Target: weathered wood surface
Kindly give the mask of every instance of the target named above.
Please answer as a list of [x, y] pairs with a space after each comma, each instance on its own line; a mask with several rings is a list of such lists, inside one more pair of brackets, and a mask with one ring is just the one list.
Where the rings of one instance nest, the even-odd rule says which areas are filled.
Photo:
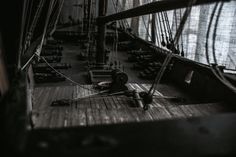
[[[33, 116], [33, 120], [36, 128], [49, 127], [49, 128], [75, 126], [87, 126], [105, 124], [111, 124], [146, 121], [154, 121], [166, 119], [171, 119], [192, 117], [205, 116], [224, 112], [223, 103], [191, 104], [185, 105], [165, 99], [155, 99], [150, 106], [148, 111], [145, 111], [141, 108], [134, 107], [134, 100], [125, 96], [114, 96], [102, 97], [98, 95], [94, 96], [95, 92], [76, 86], [61, 86], [59, 87], [45, 87], [35, 88], [34, 95]], [[128, 83], [128, 89], [135, 89], [139, 92], [142, 91], [146, 91], [150, 88], [150, 84], [144, 84]], [[70, 106], [54, 107], [50, 106], [54, 100], [59, 100], [62, 99], [74, 99], [77, 101], [71, 101]], [[155, 94], [161, 96], [168, 94], [168, 96], [174, 96], [171, 88], [167, 86], [163, 86], [160, 91], [156, 91]], [[92, 88], [92, 85], [82, 85], [87, 88]], [[89, 97], [85, 99], [79, 99], [77, 98]]]

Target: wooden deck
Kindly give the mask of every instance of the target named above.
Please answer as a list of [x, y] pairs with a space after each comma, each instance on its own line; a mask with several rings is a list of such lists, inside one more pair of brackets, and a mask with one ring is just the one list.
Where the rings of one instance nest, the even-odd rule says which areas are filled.
[[[112, 124], [132, 122], [154, 121], [166, 119], [171, 119], [192, 117], [205, 116], [224, 112], [223, 104], [219, 103], [199, 104], [192, 104], [184, 105], [179, 103], [175, 103], [165, 99], [155, 99], [151, 105], [148, 111], [143, 111], [143, 108], [132, 107], [134, 103], [132, 99], [125, 96], [119, 96], [99, 97], [99, 95], [85, 99], [80, 99], [76, 101], [72, 101], [69, 106], [56, 107], [51, 106], [51, 104], [54, 100], [67, 99], [75, 99], [84, 97], [95, 94], [94, 92], [89, 90], [84, 89], [78, 86], [61, 86], [59, 87], [41, 87], [35, 88], [34, 92], [33, 121], [36, 128], [48, 128], [78, 126], [86, 126], [106, 124]], [[139, 91], [144, 91], [149, 90], [150, 84], [142, 84], [130, 83], [127, 85], [129, 89], [135, 89]], [[161, 92], [156, 91], [155, 95], [160, 95], [168, 93], [169, 87], [166, 85], [164, 89], [163, 86]], [[82, 85], [87, 88], [92, 88], [92, 85]]]

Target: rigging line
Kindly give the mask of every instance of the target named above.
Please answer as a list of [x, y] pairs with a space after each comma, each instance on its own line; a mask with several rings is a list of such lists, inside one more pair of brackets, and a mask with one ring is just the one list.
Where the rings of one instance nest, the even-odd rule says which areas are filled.
[[[151, 87], [148, 92], [149, 96], [151, 94], [153, 97], [153, 93], [154, 94], [158, 84], [159, 84], [160, 81], [165, 71], [167, 66], [171, 60], [172, 58], [172, 53], [170, 53], [172, 52], [168, 53], [161, 68], [156, 76], [156, 77]], [[178, 34], [182, 33], [183, 27], [186, 21], [187, 17], [188, 17], [191, 10], [192, 6], [196, 1], [197, 0], [192, 0], [192, 2], [191, 0], [189, 4], [188, 11], [186, 8], [185, 15], [183, 17], [182, 21], [181, 19], [181, 24], [178, 29], [177, 32], [176, 36], [175, 37], [174, 44], [176, 40], [177, 42], [179, 38], [179, 36]]]
[[[154, 25], [155, 30], [156, 38], [157, 39], [155, 45], [156, 43], [159, 47], [160, 45], [160, 39], [158, 35], [158, 26], [156, 20], [153, 22], [155, 22]], [[154, 14], [154, 18], [156, 19], [156, 14]]]
[[[123, 19], [121, 20], [124, 24], [125, 28], [126, 28], [130, 27], [128, 22], [127, 19]], [[120, 1], [119, 2], [120, 7], [119, 7], [121, 12], [122, 8], [124, 8], [126, 7], [122, 5]], [[126, 4], [126, 1], [125, 2]], [[125, 25], [126, 25], [126, 26], [125, 27]]]
[[33, 19], [33, 23], [32, 21], [29, 31], [26, 33], [29, 35], [29, 39], [28, 40], [30, 41], [28, 41], [30, 45], [31, 40], [33, 36], [34, 31], [36, 27], [37, 22], [38, 24], [39, 17], [41, 13], [43, 6], [45, 2], [45, 0], [40, 0], [38, 6], [37, 7], [37, 11], [36, 9], [35, 15]]
[[[177, 34], [178, 25], [177, 16], [177, 12], [178, 11], [174, 10], [174, 18], [175, 24], [176, 32]], [[177, 48], [179, 51], [179, 41], [177, 44]], [[182, 34], [181, 33], [181, 35], [182, 35]], [[172, 40], [173, 40], [173, 39], [172, 38]]]
[[26, 68], [29, 63], [30, 65], [30, 63], [35, 56], [35, 55], [40, 56], [41, 50], [42, 50], [42, 46], [44, 41], [45, 36], [48, 22], [49, 18], [49, 14], [52, 8], [51, 7], [53, 0], [51, 0], [50, 3], [48, 10], [48, 16], [47, 16], [44, 28], [44, 31], [42, 37], [41, 42], [37, 49], [36, 50], [36, 51], [30, 58], [23, 67], [20, 68], [21, 72], [22, 71]]
[[56, 29], [59, 18], [60, 14], [61, 13], [64, 2], [64, 0], [61, 0], [61, 3], [59, 3], [59, 11], [57, 15], [56, 20], [54, 24], [53, 28], [50, 34], [51, 36], [52, 34]]
[[176, 33], [177, 33], [178, 26], [177, 21], [177, 17], [176, 13], [177, 15], [176, 10], [174, 10], [175, 25]]
[[[147, 34], [151, 39], [151, 36], [147, 27], [146, 23], [144, 19], [144, 16], [142, 16], [142, 20], [147, 33]], [[149, 23], [148, 24], [149, 26]]]
[[210, 33], [211, 27], [215, 13], [219, 3], [218, 1], [214, 6], [212, 13], [210, 17], [210, 20], [208, 25], [208, 29], [206, 35], [206, 41], [205, 45], [206, 51], [205, 49], [207, 63], [210, 65], [210, 62], [208, 48], [208, 42]]
[[215, 25], [212, 37], [213, 42], [212, 47], [213, 58], [216, 65], [217, 63], [217, 61], [215, 53], [215, 43], [217, 30], [219, 19], [221, 13], [224, 3], [221, 3], [219, 8], [217, 16], [215, 21]]
[[151, 87], [148, 92], [148, 94], [153, 96], [154, 92], [155, 93], [157, 86], [159, 83], [161, 79], [163, 74], [164, 74], [166, 68], [169, 63], [169, 61], [170, 61], [172, 57], [172, 53], [168, 53], [170, 54], [167, 54], [167, 56], [164, 61], [161, 68], [157, 74], [153, 83]]
[[157, 13], [158, 17], [159, 24], [161, 32], [162, 41], [164, 42], [164, 36], [162, 26], [160, 17], [159, 13]]
[[21, 60], [22, 50], [22, 46], [24, 31], [25, 27], [26, 9], [27, 1], [29, 0], [24, 0], [22, 12], [21, 27], [19, 42], [18, 49], [18, 61], [17, 66], [19, 70], [21, 67]]
[[180, 22], [179, 27], [174, 38], [174, 45], [178, 45], [177, 44], [179, 40], [179, 38], [182, 32], [187, 19], [189, 16], [190, 15], [193, 4], [195, 4], [197, 0], [190, 0], [189, 4], [185, 11], [181, 21]]
[[[116, 13], [118, 12], [118, 5], [116, 1], [116, 5], [114, 1], [115, 0], [112, 0], [113, 7]], [[122, 24], [120, 23], [120, 19], [119, 21], [120, 27]]]
[[46, 19], [43, 32], [42, 38], [41, 42], [39, 46], [39, 51], [37, 51], [37, 55], [40, 56], [42, 48], [45, 38], [47, 31], [49, 21], [51, 13], [52, 13], [52, 8], [54, 0], [51, 0], [49, 4], [49, 6]]
[[55, 2], [58, 0], [55, 0], [54, 4], [53, 3], [52, 11], [50, 16], [49, 25], [48, 23], [48, 28], [51, 28], [54, 24], [57, 14], [58, 10], [59, 12], [59, 7], [57, 8], [54, 7], [57, 5], [54, 5], [58, 2]]
[[[52, 8], [52, 14], [51, 12], [50, 22], [48, 27], [50, 28], [54, 28], [53, 27], [56, 22], [56, 20], [60, 10], [60, 2], [59, 1], [61, 0], [55, 0], [54, 5]], [[58, 6], [56, 9], [57, 4], [58, 2]]]
[[169, 43], [167, 30], [165, 20], [164, 19], [163, 12], [161, 12], [161, 16], [163, 25], [164, 31], [166, 38], [166, 42]]
[[[157, 27], [156, 33], [158, 37], [159, 35], [159, 45], [161, 45], [161, 31], [160, 27], [158, 23], [160, 23], [158, 21], [157, 14], [155, 12], [156, 17], [155, 15], [156, 21], [155, 19], [156, 23], [156, 29]], [[158, 30], [158, 31], [157, 32], [157, 30]]]
[[[24, 33], [27, 29], [28, 19], [29, 5], [29, 2], [30, 4], [29, 0], [25, 0], [27, 1], [26, 4], [25, 12], [24, 17], [25, 15], [24, 20]], [[24, 38], [25, 34], [25, 32], [23, 36]], [[22, 44], [24, 44], [23, 42]]]
[[[183, 57], [185, 54], [184, 54], [183, 41], [183, 35], [182, 33], [180, 37], [181, 37], [180, 41], [181, 39], [181, 48], [182, 52], [180, 53], [183, 53]], [[179, 16], [180, 20], [182, 16], [182, 12], [180, 8], [179, 10], [179, 14], [180, 12]]]
[[[220, 2], [217, 2], [214, 7], [211, 15], [210, 20], [208, 27], [206, 38], [206, 45], [205, 43], [206, 55], [207, 61], [213, 73], [220, 82], [221, 80], [221, 82], [235, 93], [236, 93], [236, 88], [223, 76], [222, 72], [218, 71], [217, 73], [215, 68], [212, 68], [214, 67], [210, 65], [209, 57], [208, 48], [208, 42], [209, 38], [210, 30], [214, 16], [219, 3]], [[219, 13], [221, 13], [221, 9], [219, 9]]]
[[37, 54], [34, 53], [26, 63], [21, 67], [21, 71], [23, 71], [25, 69], [35, 56]]
[[167, 13], [165, 10], [164, 15], [166, 22], [167, 27], [169, 34], [170, 41], [171, 40], [173, 40], [172, 33], [170, 26], [169, 20], [168, 17]]
[[219, 19], [219, 18], [221, 14], [221, 13], [224, 3], [221, 3], [219, 7], [217, 17], [216, 16], [215, 24], [212, 37], [213, 42], [212, 46], [212, 50], [214, 62], [216, 65], [215, 69], [218, 73], [221, 78], [225, 81], [227, 81], [227, 80], [219, 69], [217, 65], [217, 61], [215, 53], [215, 47], [216, 35]]
[[30, 24], [31, 19], [32, 17], [31, 18], [32, 15], [33, 1], [30, 2], [32, 3], [28, 2], [30, 3], [30, 7], [28, 20], [25, 31], [26, 33], [25, 34], [24, 45], [23, 54], [25, 52], [28, 47], [28, 44], [27, 44], [29, 36], [28, 35]]
[[216, 36], [218, 24], [220, 15], [221, 15], [222, 9], [224, 4], [223, 1], [220, 5], [216, 19], [214, 28], [213, 33], [213, 41], [212, 48], [213, 58], [216, 65], [215, 70], [216, 68], [216, 70], [223, 80], [227, 81], [227, 80], [219, 69], [217, 65], [217, 61], [215, 51], [215, 46]]
[[149, 33], [149, 29], [150, 19], [150, 13], [148, 16], [148, 20], [147, 21], [148, 25], [146, 33], [145, 40], [149, 41], [148, 40], [148, 37], [150, 37]]
[[[117, 3], [117, 8], [115, 8], [114, 0], [112, 0], [114, 9], [115, 11], [117, 9], [116, 13], [119, 11], [117, 10], [121, 11], [121, 4], [119, 0], [117, 1], [118, 5]], [[128, 24], [126, 19], [122, 19], [120, 23], [120, 19], [119, 21], [120, 25], [124, 27], [122, 28], [128, 28]]]

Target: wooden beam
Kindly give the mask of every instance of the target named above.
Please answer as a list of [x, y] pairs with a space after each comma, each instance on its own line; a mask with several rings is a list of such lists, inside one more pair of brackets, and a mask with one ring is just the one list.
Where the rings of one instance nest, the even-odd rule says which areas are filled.
[[[109, 22], [123, 19], [128, 18], [145, 15], [160, 12], [165, 11], [182, 8], [188, 7], [188, 6], [191, 1], [192, 0], [161, 0], [163, 1], [158, 1], [150, 3], [137, 7], [124, 11], [106, 16], [102, 17], [98, 17], [98, 23], [107, 23]], [[196, 3], [192, 5], [200, 5], [213, 3], [221, 1], [225, 2], [229, 2], [231, 0], [196, 0]]]

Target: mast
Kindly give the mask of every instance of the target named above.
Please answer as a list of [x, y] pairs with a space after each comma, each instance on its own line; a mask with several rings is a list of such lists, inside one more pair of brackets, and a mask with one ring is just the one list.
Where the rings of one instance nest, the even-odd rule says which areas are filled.
[[[98, 65], [102, 65], [105, 64], [105, 40], [106, 28], [106, 24], [104, 23], [100, 23], [99, 21], [98, 26], [98, 32], [97, 43], [96, 58], [96, 62]], [[98, 14], [99, 18], [102, 17], [106, 16], [107, 6], [107, 0], [99, 0], [99, 7]]]
[[91, 1], [93, 0], [88, 0], [88, 6], [87, 11], [88, 9], [87, 14], [87, 36], [89, 36], [90, 23], [91, 15]]

